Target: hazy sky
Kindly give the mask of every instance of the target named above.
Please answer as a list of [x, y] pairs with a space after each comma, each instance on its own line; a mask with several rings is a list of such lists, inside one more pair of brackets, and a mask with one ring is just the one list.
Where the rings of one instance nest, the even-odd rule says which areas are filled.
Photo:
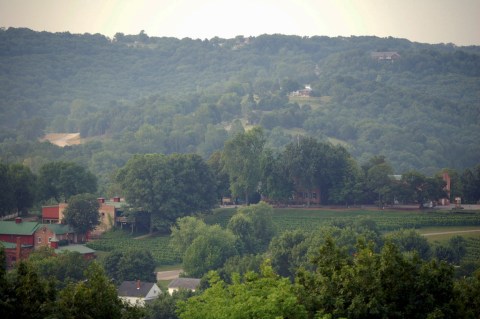
[[111, 37], [116, 33], [137, 34], [142, 30], [150, 36], [171, 36], [179, 38], [187, 37], [204, 39], [218, 36], [222, 38], [232, 38], [238, 35], [251, 36], [276, 33], [305, 36], [322, 35], [330, 36], [373, 35], [383, 37], [390, 36], [404, 38], [414, 41], [430, 43], [454, 43], [458, 45], [480, 45], [480, 0], [301, 0], [149, 0], [0, 0], [0, 27], [25, 27], [38, 31], [82, 33], [100, 33]]

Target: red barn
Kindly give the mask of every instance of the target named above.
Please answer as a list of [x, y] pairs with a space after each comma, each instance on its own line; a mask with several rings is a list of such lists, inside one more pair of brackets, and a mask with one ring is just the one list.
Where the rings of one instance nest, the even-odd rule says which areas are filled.
[[12, 243], [17, 243], [17, 238], [20, 238], [20, 245], [27, 245], [34, 246], [34, 234], [36, 230], [40, 224], [37, 222], [23, 222], [21, 218], [17, 217], [14, 221], [0, 221], [0, 241]]

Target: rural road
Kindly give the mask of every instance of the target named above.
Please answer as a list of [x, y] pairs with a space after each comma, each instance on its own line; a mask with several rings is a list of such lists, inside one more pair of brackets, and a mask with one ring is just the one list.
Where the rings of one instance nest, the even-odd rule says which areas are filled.
[[477, 230], [473, 230], [457, 231], [451, 231], [439, 232], [429, 233], [421, 234], [424, 236], [432, 236], [439, 235], [450, 234], [465, 233], [476, 232], [480, 232], [480, 229], [475, 229]]
[[165, 271], [157, 272], [157, 281], [160, 280], [172, 280], [179, 277], [179, 274], [184, 270], [180, 269], [175, 269], [177, 270]]

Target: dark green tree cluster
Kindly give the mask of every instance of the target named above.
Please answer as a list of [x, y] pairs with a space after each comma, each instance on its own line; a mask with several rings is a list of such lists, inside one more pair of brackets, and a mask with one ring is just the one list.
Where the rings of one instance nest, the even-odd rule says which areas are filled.
[[214, 178], [208, 166], [200, 156], [193, 154], [175, 154], [171, 155], [155, 154], [137, 155], [131, 158], [124, 167], [119, 170], [116, 179], [132, 210], [148, 212], [150, 216], [150, 231], [156, 229], [164, 231], [169, 229], [177, 218], [208, 211], [215, 205], [215, 185]]
[[155, 276], [154, 272], [155, 268], [155, 262], [150, 252], [146, 250], [133, 250], [121, 251], [117, 250], [111, 252], [104, 258], [102, 263], [107, 276], [112, 279], [117, 283], [120, 283], [124, 281], [132, 281], [139, 280], [149, 282], [155, 281]]
[[1, 216], [13, 213], [19, 213], [20, 215], [24, 215], [28, 209], [34, 205], [36, 198], [36, 192], [35, 188], [37, 181], [36, 177], [28, 167], [18, 164], [14, 164], [6, 165], [0, 162], [0, 180], [2, 180], [0, 194], [0, 216]]
[[[56, 278], [65, 280], [63, 287], [58, 287], [50, 277], [53, 273], [45, 272], [46, 268], [37, 262], [21, 262], [10, 272], [5, 272], [5, 256], [3, 247], [0, 247], [0, 312], [3, 318], [86, 318], [141, 318], [138, 308], [123, 304], [117, 295], [116, 287], [109, 281], [100, 265], [94, 262], [82, 270], [85, 280], [80, 280], [72, 277]], [[69, 259], [67, 268], [73, 269], [75, 260], [69, 258], [73, 256], [64, 256]], [[63, 264], [61, 260], [55, 261], [51, 260], [58, 265]], [[68, 278], [74, 280], [68, 282]], [[51, 271], [53, 268], [48, 267]]]
[[[215, 163], [217, 179], [224, 178], [222, 174], [228, 174], [231, 196], [246, 196], [246, 204], [256, 192], [273, 203], [294, 203], [299, 200], [294, 198], [295, 192], [308, 193], [306, 200], [308, 206], [312, 200], [312, 193], [319, 197], [322, 204], [330, 203], [350, 205], [376, 203], [381, 206], [398, 202], [407, 203], [416, 203], [422, 208], [426, 202], [439, 200], [448, 196], [444, 189], [445, 183], [440, 176], [428, 177], [416, 171], [410, 171], [400, 177], [398, 181], [391, 165], [384, 156], [374, 156], [360, 167], [344, 147], [322, 142], [308, 137], [297, 137], [297, 141], [289, 143], [282, 152], [276, 152], [264, 146], [262, 129], [256, 128], [244, 133], [239, 133], [225, 143], [220, 163], [213, 158], [210, 162]], [[470, 189], [476, 188], [470, 183]], [[224, 186], [223, 194], [227, 193]]]
[[[240, 208], [230, 219], [225, 230], [218, 225], [207, 225], [200, 219], [190, 216], [177, 219], [176, 225], [171, 228], [171, 237], [170, 244], [172, 248], [183, 256], [183, 269], [190, 276], [202, 277], [210, 270], [216, 270], [224, 267], [224, 272], [228, 272], [234, 269], [243, 269], [242, 273], [258, 267], [257, 255], [265, 252], [276, 231], [272, 218], [272, 207], [262, 202], [258, 204]], [[232, 265], [236, 261], [238, 265]]]
[[97, 181], [94, 175], [83, 167], [72, 162], [63, 162], [51, 162], [44, 165], [39, 169], [38, 179], [39, 195], [41, 199], [48, 200], [52, 198], [59, 202], [63, 200], [65, 202], [73, 195], [84, 193], [95, 193], [97, 189]]
[[227, 259], [238, 254], [235, 235], [229, 230], [222, 229], [219, 225], [208, 226], [201, 220], [191, 216], [178, 219], [176, 225], [171, 228], [171, 245], [173, 249], [183, 255], [183, 269], [189, 276], [198, 277], [202, 276], [212, 269], [217, 269], [221, 267]]
[[97, 188], [96, 178], [93, 174], [81, 166], [72, 162], [58, 162], [52, 162], [42, 165], [38, 174], [34, 174], [28, 166], [16, 163], [12, 164], [6, 164], [0, 163], [0, 178], [2, 182], [0, 194], [0, 216], [15, 213], [25, 215], [29, 209], [39, 203], [51, 200], [59, 201], [63, 200], [65, 201], [74, 195], [90, 192], [95, 193]]
[[380, 249], [373, 243], [358, 237], [353, 255], [344, 247], [337, 245], [337, 241], [327, 235], [320, 245], [316, 244], [311, 258], [298, 268], [293, 277], [294, 283], [287, 278], [277, 275], [267, 259], [262, 267], [260, 273], [248, 272], [242, 276], [232, 273], [230, 283], [220, 279], [217, 272], [211, 272], [208, 276], [210, 285], [198, 295], [178, 304], [179, 318], [249, 318], [253, 317], [270, 318], [457, 318], [474, 318], [480, 309], [476, 295], [480, 289], [478, 274], [456, 281], [453, 276], [453, 267], [444, 262], [433, 260], [422, 260], [417, 254], [404, 254], [389, 240]]
[[79, 234], [86, 234], [90, 231], [94, 230], [96, 226], [100, 223], [99, 204], [97, 197], [92, 194], [85, 193], [81, 194], [75, 195], [69, 198], [69, 202], [67, 207], [64, 211], [64, 219], [61, 221], [69, 225]]

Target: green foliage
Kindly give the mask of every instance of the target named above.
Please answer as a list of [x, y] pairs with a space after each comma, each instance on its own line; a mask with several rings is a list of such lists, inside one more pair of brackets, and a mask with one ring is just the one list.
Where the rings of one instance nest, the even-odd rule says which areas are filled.
[[322, 202], [327, 202], [329, 197], [330, 190], [339, 184], [343, 184], [346, 171], [349, 164], [348, 161], [349, 155], [343, 147], [319, 142], [313, 138], [298, 137], [297, 142], [293, 142], [287, 145], [284, 152], [283, 157], [287, 167], [288, 174], [298, 188], [309, 190], [320, 188]]
[[[411, 42], [405, 39], [366, 37], [307, 37], [272, 35], [245, 38], [200, 40], [118, 34], [111, 40], [102, 35], [37, 32], [26, 29], [0, 29], [1, 54], [0, 59], [0, 97], [0, 155], [5, 162], [31, 162], [33, 171], [49, 160], [73, 160], [92, 169], [103, 185], [111, 171], [104, 171], [101, 166], [113, 170], [122, 166], [132, 154], [159, 152], [170, 154], [176, 152], [197, 152], [206, 158], [214, 151], [221, 148], [229, 126], [232, 137], [238, 132], [239, 123], [264, 126], [266, 136], [276, 129], [271, 145], [281, 148], [300, 134], [318, 138], [332, 138], [346, 145], [356, 159], [363, 162], [375, 154], [383, 154], [389, 158], [396, 172], [415, 170], [431, 175], [443, 167], [462, 169], [476, 165], [480, 154], [478, 127], [479, 53], [478, 46], [463, 47], [441, 44], [433, 45]], [[33, 142], [44, 132], [80, 132], [83, 137], [93, 137], [101, 149], [93, 157], [88, 147], [78, 146], [62, 149]], [[371, 52], [387, 49], [399, 52], [401, 58], [392, 63], [382, 63], [371, 58]], [[286, 95], [307, 83], [313, 88], [312, 97], [290, 97]]]
[[187, 290], [183, 290], [179, 291], [175, 291], [171, 296], [168, 292], [164, 292], [160, 295], [154, 300], [146, 305], [146, 309], [147, 315], [145, 318], [150, 319], [177, 319], [179, 318], [176, 313], [177, 305], [178, 301], [185, 301], [189, 298], [196, 294], [191, 291]]
[[79, 194], [73, 196], [69, 198], [69, 203], [64, 211], [64, 215], [63, 222], [69, 225], [78, 233], [83, 234], [93, 230], [100, 223], [99, 204], [97, 199], [95, 195], [89, 194]]
[[460, 318], [472, 319], [476, 317], [480, 311], [480, 302], [478, 297], [480, 292], [480, 270], [477, 270], [473, 276], [466, 278], [464, 278], [455, 283], [455, 290], [459, 297], [456, 299], [458, 306], [456, 315]]
[[46, 248], [41, 248], [31, 253], [29, 257], [28, 262], [41, 278], [55, 279], [55, 282], [59, 288], [64, 288], [68, 283], [80, 281], [85, 279], [84, 271], [90, 263], [90, 261], [86, 260], [82, 255], [77, 252], [66, 252], [56, 255], [53, 250], [53, 249], [45, 247]]
[[87, 268], [86, 273], [87, 280], [81, 282], [69, 284], [65, 289], [60, 292], [57, 304], [57, 312], [59, 317], [64, 318], [121, 318], [123, 305], [117, 295], [116, 287], [111, 283], [105, 275], [101, 266], [94, 262]]
[[315, 271], [301, 271], [298, 276], [297, 281], [301, 286], [300, 294], [311, 314], [316, 314], [320, 316], [330, 315], [335, 318], [345, 317], [352, 318], [394, 318], [425, 318], [434, 314], [449, 316], [454, 315], [452, 301], [454, 296], [452, 275], [453, 269], [445, 264], [434, 261], [424, 262], [417, 258], [405, 257], [392, 243], [387, 243], [379, 254], [374, 252], [372, 245], [366, 245], [360, 241], [357, 247], [358, 251], [353, 257], [347, 254], [331, 239], [327, 239], [321, 247], [317, 258], [311, 260], [316, 267]]
[[1, 279], [5, 280], [2, 285], [3, 295], [0, 305], [3, 318], [44, 318], [53, 313], [56, 297], [56, 292], [53, 284], [42, 278], [35, 271], [28, 263], [20, 262], [11, 277]]
[[183, 269], [189, 276], [196, 277], [201, 277], [209, 271], [222, 267], [225, 261], [238, 253], [235, 247], [236, 238], [230, 231], [222, 229], [219, 225], [212, 226], [209, 226], [204, 232], [194, 239], [190, 246], [186, 250], [183, 257]]
[[175, 154], [168, 156], [160, 154], [134, 155], [118, 173], [117, 179], [131, 208], [135, 210], [149, 212], [151, 216], [150, 229], [168, 230], [178, 217], [185, 216], [200, 212], [205, 212], [211, 209], [215, 202], [215, 184], [211, 171], [204, 161], [197, 155], [191, 154]]
[[478, 203], [480, 200], [480, 164], [471, 169], [468, 168], [462, 173], [461, 178], [461, 183], [463, 191], [463, 196], [462, 201], [468, 203]]
[[14, 195], [10, 186], [13, 182], [10, 175], [8, 171], [8, 166], [0, 162], [0, 178], [3, 182], [0, 185], [0, 215], [2, 216], [7, 215], [11, 213], [15, 207], [15, 202]]
[[67, 201], [71, 196], [83, 193], [95, 193], [97, 189], [97, 181], [94, 175], [83, 167], [73, 162], [60, 162], [51, 162], [44, 165], [40, 168], [38, 179], [39, 195], [40, 199], [47, 200], [52, 198], [59, 202], [62, 200]]
[[263, 264], [260, 276], [252, 272], [247, 273], [241, 279], [238, 275], [233, 278], [233, 283], [229, 286], [219, 279], [218, 275], [214, 272], [209, 274], [211, 287], [204, 291], [201, 295], [192, 297], [185, 302], [180, 302], [178, 312], [180, 318], [307, 318], [307, 314], [303, 305], [300, 304], [294, 290], [293, 286], [288, 279], [279, 277], [268, 264]]
[[155, 262], [151, 253], [147, 249], [134, 250], [130, 249], [124, 251], [116, 250], [109, 253], [103, 261], [103, 264], [105, 271], [109, 278], [113, 279], [115, 282], [120, 283], [124, 281], [132, 281], [139, 280], [149, 282], [155, 281], [155, 276], [154, 272], [155, 268]]
[[272, 219], [272, 207], [265, 203], [262, 202], [258, 204], [240, 208], [231, 218], [227, 226], [228, 229], [232, 231], [232, 233], [238, 237], [240, 248], [240, 252], [250, 254], [255, 254], [264, 251], [267, 247], [275, 233], [276, 229]]
[[263, 131], [260, 127], [255, 127], [249, 131], [244, 133], [239, 133], [225, 143], [224, 149], [222, 155], [222, 160], [225, 172], [229, 175], [230, 183], [230, 189], [233, 196], [245, 196], [245, 202], [249, 204], [249, 195], [253, 192], [257, 190], [261, 175], [260, 157], [261, 158], [265, 142]]
[[436, 258], [439, 260], [445, 261], [452, 264], [458, 265], [465, 256], [467, 252], [467, 240], [460, 236], [456, 236], [449, 239], [446, 246], [440, 245], [435, 247], [434, 253]]
[[192, 216], [188, 216], [177, 219], [176, 225], [171, 227], [170, 245], [176, 252], [180, 254], [184, 254], [187, 249], [197, 237], [204, 233], [207, 229], [207, 225], [201, 220]]
[[414, 253], [418, 254], [422, 259], [427, 260], [431, 257], [431, 249], [429, 244], [426, 238], [413, 229], [407, 230], [403, 229], [387, 235], [387, 239], [393, 242], [401, 252], [405, 252]]

